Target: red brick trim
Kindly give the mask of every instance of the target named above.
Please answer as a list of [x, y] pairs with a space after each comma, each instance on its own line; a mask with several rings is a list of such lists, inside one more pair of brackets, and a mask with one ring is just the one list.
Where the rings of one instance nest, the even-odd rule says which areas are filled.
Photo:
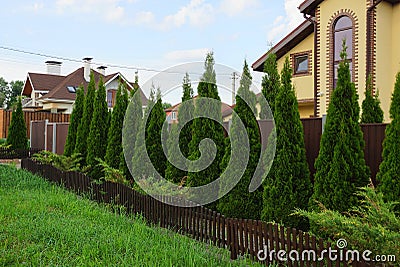
[[354, 11], [347, 9], [340, 9], [332, 15], [327, 27], [327, 42], [328, 46], [327, 55], [327, 74], [328, 72], [326, 83], [327, 92], [326, 99], [327, 105], [329, 104], [331, 95], [333, 90], [334, 71], [333, 66], [334, 58], [334, 33], [333, 29], [334, 25], [338, 18], [344, 16], [348, 16], [352, 20], [353, 24], [353, 31], [352, 46], [353, 53], [352, 57], [353, 61], [353, 71], [352, 78], [357, 88], [359, 76], [358, 65], [358, 40], [359, 26], [358, 19]]
[[[369, 49], [370, 56], [368, 59], [368, 52], [367, 55], [367, 64], [369, 64], [370, 68], [370, 73], [372, 77], [373, 94], [377, 93], [376, 92], [376, 48], [377, 32], [376, 34], [377, 17], [376, 12], [377, 8], [375, 7], [371, 12], [371, 13], [366, 15], [370, 15], [370, 18], [367, 18], [367, 23], [369, 22], [370, 23], [370, 27], [369, 27], [371, 31], [370, 40], [366, 40], [366, 45], [367, 49]], [[367, 9], [371, 7], [374, 3], [374, 1], [373, 0], [369, 0], [368, 2], [367, 0]], [[367, 30], [368, 31], [368, 26], [367, 28], [366, 26]], [[368, 36], [368, 32], [367, 34], [366, 36]]]
[[315, 59], [316, 63], [316, 73], [313, 74], [317, 76], [317, 90], [316, 111], [316, 113], [317, 118], [320, 114], [320, 105], [321, 99], [320, 95], [321, 89], [321, 78], [320, 80], [321, 74], [320, 76], [321, 70], [321, 66], [320, 61], [321, 55], [320, 57], [321, 47], [320, 32], [321, 28], [320, 23], [320, 7], [318, 6], [315, 11], [315, 16], [317, 31], [316, 29], [317, 38], [316, 36], [317, 42], [317, 50], [315, 54], [317, 55], [317, 58]]

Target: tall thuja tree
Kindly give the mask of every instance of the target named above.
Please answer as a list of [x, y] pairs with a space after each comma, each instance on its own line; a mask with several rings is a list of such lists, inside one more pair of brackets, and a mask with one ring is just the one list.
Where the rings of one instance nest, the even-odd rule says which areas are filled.
[[[193, 131], [192, 139], [189, 145], [190, 156], [189, 160], [196, 160], [200, 158], [201, 154], [199, 148], [200, 141], [206, 138], [210, 138], [214, 142], [216, 149], [216, 154], [213, 161], [208, 153], [213, 150], [208, 144], [203, 147], [205, 152], [203, 156], [207, 158], [207, 160], [211, 162], [206, 169], [199, 171], [193, 169], [188, 174], [188, 184], [193, 187], [207, 184], [219, 178], [221, 171], [220, 167], [224, 153], [224, 132], [223, 128], [218, 122], [208, 118], [197, 118], [193, 120], [192, 133]], [[195, 116], [204, 115], [204, 114], [215, 117], [220, 122], [222, 122], [221, 105], [216, 82], [216, 74], [214, 68], [214, 60], [213, 53], [211, 52], [207, 54], [205, 62], [205, 71], [197, 87], [198, 97], [195, 101]], [[211, 98], [218, 101], [210, 101], [206, 98]]]
[[154, 106], [151, 110], [147, 121], [145, 142], [146, 144], [146, 149], [150, 160], [156, 171], [163, 177], [165, 177], [166, 161], [167, 161], [166, 156], [163, 150], [162, 133], [164, 123], [166, 119], [166, 115], [162, 104], [161, 93], [160, 89], [158, 87]]
[[103, 173], [100, 166], [98, 166], [97, 158], [104, 160], [105, 155], [106, 153], [107, 143], [108, 123], [107, 125], [108, 117], [108, 109], [106, 99], [106, 90], [103, 82], [101, 76], [95, 96], [95, 101], [94, 106], [93, 117], [90, 126], [90, 130], [88, 138], [88, 142], [87, 155], [86, 159], [87, 165], [92, 166], [89, 174], [92, 178], [97, 179], [103, 177]]
[[122, 143], [123, 151], [120, 156], [120, 168], [123, 172], [125, 176], [128, 180], [133, 179], [130, 170], [132, 164], [132, 159], [133, 157], [137, 134], [141, 123], [143, 114], [142, 107], [142, 103], [141, 98], [140, 89], [138, 85], [138, 75], [135, 75], [135, 81], [134, 86], [130, 93], [127, 109], [126, 110], [122, 132]]
[[275, 100], [275, 110], [274, 115], [276, 130], [276, 152], [272, 167], [266, 179], [264, 187], [262, 219], [266, 221], [275, 221], [294, 228], [305, 230], [309, 227], [308, 222], [305, 218], [292, 215], [295, 209], [308, 209], [307, 204], [312, 193], [312, 188], [309, 170], [306, 158], [303, 129], [298, 108], [298, 104], [293, 85], [291, 84], [292, 72], [288, 58], [287, 57], [281, 74], [281, 86]]
[[339, 63], [337, 85], [333, 92], [328, 109], [325, 127], [321, 140], [319, 155], [315, 164], [316, 171], [314, 185], [314, 191], [309, 203], [313, 208], [317, 210], [317, 202], [322, 203], [326, 208], [342, 212], [346, 211], [359, 204], [358, 198], [355, 194], [359, 188], [369, 185], [369, 169], [366, 165], [364, 158], [364, 145], [363, 135], [359, 123], [359, 114], [360, 110], [358, 102], [358, 97], [355, 86], [351, 81], [349, 64], [346, 60], [346, 46], [343, 42], [343, 50], [341, 53], [342, 62]]
[[[378, 190], [382, 192], [385, 201], [392, 201], [400, 203], [400, 131], [400, 71], [396, 77], [396, 81], [394, 91], [392, 95], [392, 100], [390, 108], [390, 113], [391, 123], [387, 126], [386, 131], [385, 139], [383, 143], [383, 155], [382, 153], [383, 160], [380, 166], [379, 172], [377, 175], [377, 180], [379, 183]], [[400, 212], [400, 204], [398, 204], [395, 209]]]
[[90, 130], [90, 125], [92, 120], [93, 114], [93, 107], [94, 105], [96, 88], [94, 75], [92, 71], [90, 76], [90, 80], [87, 89], [86, 98], [85, 96], [83, 115], [78, 127], [75, 148], [74, 153], [79, 153], [82, 157], [82, 165], [86, 165], [88, 138]]
[[108, 134], [107, 148], [105, 158], [106, 163], [111, 167], [117, 169], [119, 168], [121, 159], [121, 154], [123, 150], [122, 145], [122, 131], [124, 118], [126, 110], [128, 103], [128, 94], [124, 84], [120, 81], [116, 96], [116, 103], [113, 109], [110, 126]]
[[12, 149], [26, 149], [28, 148], [28, 144], [27, 131], [22, 108], [22, 102], [21, 97], [18, 97], [17, 107], [14, 111], [13, 109], [11, 121], [8, 131], [7, 141], [7, 145], [10, 145]]
[[152, 169], [151, 168], [152, 164], [150, 160], [147, 160], [146, 140], [147, 130], [147, 122], [150, 118], [150, 109], [155, 103], [155, 89], [153, 84], [150, 91], [150, 95], [148, 100], [148, 104], [145, 110], [143, 118], [141, 118], [140, 123], [138, 127], [133, 152], [131, 170], [133, 176], [136, 180], [138, 179], [147, 178], [148, 176], [153, 174], [148, 171]]
[[[192, 138], [192, 120], [194, 112], [193, 91], [188, 73], [186, 73], [184, 77], [182, 86], [183, 88], [182, 104], [180, 106], [178, 110], [178, 125], [171, 130], [168, 139], [168, 159], [166, 171], [166, 179], [175, 183], [179, 183], [182, 181], [183, 177], [187, 176], [187, 171], [181, 169], [174, 166], [170, 161], [174, 160], [178, 161], [177, 156], [176, 158], [177, 153], [176, 149], [179, 149], [184, 157], [187, 158], [189, 157], [189, 144]], [[183, 166], [184, 165], [183, 161], [178, 163]], [[184, 126], [183, 122], [185, 121], [189, 121]], [[180, 146], [175, 146], [177, 142]]]
[[[256, 118], [254, 115], [256, 111], [256, 95], [250, 89], [252, 78], [246, 61], [244, 61], [244, 65], [238, 93], [236, 96], [236, 105], [234, 109], [235, 112], [232, 119], [232, 124], [230, 130], [231, 146], [225, 147], [225, 154], [222, 163], [222, 169], [225, 169], [230, 160], [238, 160], [239, 164], [233, 164], [231, 169], [227, 170], [227, 177], [233, 177], [229, 174], [239, 173], [242, 167], [240, 162], [244, 162], [241, 156], [244, 153], [233, 153], [230, 147], [240, 147], [241, 150], [248, 149], [249, 155], [246, 169], [238, 183], [229, 193], [219, 200], [217, 207], [220, 212], [226, 216], [235, 218], [260, 219], [262, 207], [262, 189], [249, 193], [249, 185], [257, 166], [261, 151], [260, 135]], [[242, 138], [246, 138], [249, 142], [249, 147], [243, 147]], [[246, 132], [241, 132], [239, 126], [240, 121], [245, 128]]]
[[[278, 71], [276, 58], [276, 54], [272, 53], [268, 55], [268, 56], [264, 64], [264, 72], [265, 74], [262, 79], [262, 94], [268, 102], [268, 103], [273, 114], [274, 113], [275, 105], [275, 99], [279, 91], [280, 85], [280, 76]], [[261, 107], [260, 118], [265, 119], [270, 116], [267, 107], [262, 105]]]
[[365, 98], [362, 103], [362, 110], [361, 123], [382, 123], [383, 121], [383, 111], [380, 106], [380, 102], [377, 93], [374, 97], [373, 94], [373, 86], [372, 79], [371, 75], [368, 76], [365, 94]]
[[85, 99], [84, 90], [83, 86], [81, 86], [77, 89], [76, 94], [77, 94], [70, 120], [70, 124], [68, 129], [68, 133], [65, 146], [64, 153], [65, 156], [71, 156], [74, 152], [74, 148], [75, 150], [78, 128], [82, 118], [84, 107], [84, 103]]

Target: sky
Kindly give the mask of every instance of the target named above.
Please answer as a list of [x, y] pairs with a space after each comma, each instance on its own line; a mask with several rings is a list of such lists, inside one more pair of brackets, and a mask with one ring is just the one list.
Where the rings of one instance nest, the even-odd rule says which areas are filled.
[[[82, 66], [81, 59], [92, 56], [94, 69], [100, 65], [108, 65], [117, 66], [107, 68], [106, 73], [120, 72], [130, 81], [134, 80], [135, 71], [138, 71], [140, 85], [150, 81], [157, 72], [186, 62], [204, 62], [207, 51], [213, 51], [215, 62], [241, 72], [244, 59], [251, 65], [269, 49], [304, 20], [297, 7], [303, 0], [176, 0], [164, 1], [142, 0], [22, 0], [18, 1], [3, 1], [0, 13], [0, 76], [9, 82], [13, 80], [25, 80], [28, 72], [46, 73], [45, 60], [58, 60], [63, 62], [61, 74], [66, 75]], [[252, 73], [255, 87], [260, 88], [262, 73]], [[41, 56], [7, 50], [10, 48], [45, 55]], [[178, 102], [171, 98], [169, 102]]]

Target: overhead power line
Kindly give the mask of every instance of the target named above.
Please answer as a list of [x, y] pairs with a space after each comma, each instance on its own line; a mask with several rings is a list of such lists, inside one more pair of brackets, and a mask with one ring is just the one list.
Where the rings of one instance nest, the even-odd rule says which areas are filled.
[[[25, 50], [6, 46], [0, 46], [0, 49], [13, 52], [18, 53], [48, 58], [56, 59], [69, 62], [78, 63], [82, 63], [82, 60], [65, 57], [51, 55], [43, 53], [30, 51]], [[152, 68], [133, 66], [127, 66], [115, 64], [106, 64], [102, 63], [92, 62], [92, 64], [99, 66], [106, 66], [112, 68], [117, 68], [121, 69], [134, 70], [135, 72], [140, 71], [144, 71], [158, 73], [180, 74], [184, 74], [187, 72], [183, 72], [164, 70], [160, 70]], [[232, 76], [232, 73], [218, 73], [219, 76]], [[240, 73], [235, 72], [235, 79], [240, 79], [241, 77]], [[188, 74], [202, 76], [204, 73], [190, 73]], [[254, 84], [255, 83], [261, 84], [261, 81], [253, 80]], [[12, 60], [8, 59], [0, 59], [0, 60], [12, 62]], [[13, 62], [18, 63], [17, 60]], [[23, 61], [19, 63], [24, 64]]]
[[[185, 74], [185, 72], [181, 72], [164, 70], [160, 70], [152, 68], [133, 66], [120, 65], [116, 64], [103, 63], [91, 62], [91, 64], [113, 68], [117, 68], [124, 69], [139, 71], [144, 71], [160, 73], [181, 74]], [[29, 51], [21, 49], [10, 47], [4, 46], [0, 46], [0, 50], [1, 49], [18, 53], [21, 53], [36, 56], [55, 59], [65, 61], [77, 63], [81, 63], [83, 61], [82, 60], [70, 58], [51, 55], [43, 53]], [[221, 75], [226, 76], [231, 75], [231, 73], [220, 73], [217, 75]], [[196, 75], [202, 75], [202, 73], [191, 73], [189, 74]]]

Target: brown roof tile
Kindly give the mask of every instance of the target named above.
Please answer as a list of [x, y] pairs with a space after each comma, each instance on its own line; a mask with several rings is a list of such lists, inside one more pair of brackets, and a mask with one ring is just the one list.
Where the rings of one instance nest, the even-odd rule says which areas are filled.
[[[142, 92], [141, 88], [139, 88], [140, 90], [141, 98], [142, 106], [147, 106], [148, 104], [148, 99], [145, 95], [143, 91]], [[130, 84], [132, 87], [136, 87], [138, 85], [133, 82], [130, 82]]]
[[[233, 110], [234, 106], [232, 107], [228, 104], [225, 103], [221, 101], [221, 112], [223, 117], [225, 117], [227, 113], [228, 115], [232, 113], [232, 108]], [[173, 111], [178, 111], [181, 104], [181, 102], [180, 102], [169, 108], [165, 109], [165, 112], [168, 113], [172, 112]], [[200, 98], [199, 97], [199, 95], [197, 95], [193, 97], [194, 102], [195, 104], [196, 99]]]
[[[84, 78], [84, 68], [82, 67], [75, 71], [65, 77], [65, 79], [60, 83], [52, 90], [47, 94], [42, 97], [42, 99], [46, 99], [69, 100], [74, 101], [76, 97], [76, 93], [71, 93], [67, 90], [67, 86], [73, 86], [77, 87], [81, 85], [83, 85], [86, 91], [86, 88], [88, 83]], [[105, 77], [96, 71], [93, 70], [94, 75], [96, 83], [96, 85], [99, 81], [102, 76], [105, 83]]]
[[65, 77], [65, 76], [47, 74], [33, 73], [28, 73], [28, 76], [25, 85], [23, 89], [23, 95], [30, 96], [32, 90], [31, 83], [32, 85], [34, 90], [46, 91], [50, 91], [56, 87]]
[[289, 51], [303, 40], [308, 36], [313, 33], [314, 29], [313, 25], [310, 21], [306, 20], [295, 29], [291, 32], [278, 43], [262, 56], [255, 62], [252, 65], [253, 70], [256, 71], [263, 72], [264, 68], [264, 63], [266, 59], [270, 53], [275, 53], [278, 59], [285, 55]]
[[[77, 98], [75, 93], [70, 93], [66, 87], [71, 86], [77, 87], [83, 85], [86, 90], [88, 83], [84, 78], [84, 68], [82, 67], [73, 72], [66, 76], [53, 75], [47, 74], [32, 73], [28, 73], [29, 78], [34, 90], [39, 90], [50, 91], [39, 99], [46, 100], [44, 99], [55, 100], [60, 100], [73, 101]], [[120, 73], [115, 73], [104, 76], [98, 72], [92, 69], [96, 83], [97, 84], [102, 76], [103, 78], [103, 82], [106, 83], [112, 80], [116, 76]], [[23, 92], [23, 95], [30, 96], [32, 89], [27, 79]], [[141, 89], [142, 105], [147, 105], [148, 100]], [[130, 87], [134, 85], [133, 83], [129, 83]], [[128, 88], [129, 91], [132, 88]]]
[[[299, 7], [298, 7], [301, 13], [303, 13], [314, 16], [315, 14], [315, 10], [318, 6], [318, 5], [324, 1], [325, 0], [306, 0], [302, 2]], [[392, 4], [400, 3], [400, 0], [384, 0]]]

